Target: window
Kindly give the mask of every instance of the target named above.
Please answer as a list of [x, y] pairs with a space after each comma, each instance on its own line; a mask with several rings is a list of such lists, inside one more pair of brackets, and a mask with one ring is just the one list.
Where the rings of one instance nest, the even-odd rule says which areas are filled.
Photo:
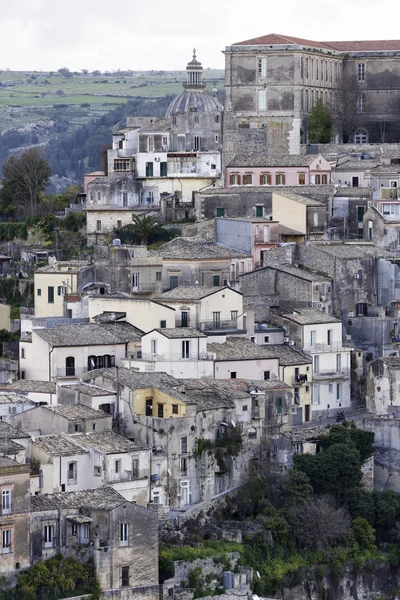
[[219, 123], [220, 121], [220, 117], [221, 116], [217, 115], [215, 117], [215, 123]]
[[258, 76], [261, 78], [265, 78], [267, 74], [267, 58], [265, 57], [261, 57], [263, 58], [258, 58]]
[[128, 523], [121, 523], [120, 526], [120, 546], [127, 546], [128, 544]]
[[218, 275], [214, 275], [213, 278], [213, 286], [219, 287], [220, 285], [220, 276]]
[[156, 282], [161, 282], [161, 277], [162, 273], [158, 271], [157, 273], [156, 271]]
[[98, 477], [101, 476], [101, 467], [99, 466], [94, 466], [94, 476]]
[[275, 178], [276, 180], [276, 185], [285, 185], [285, 174], [281, 173], [277, 173]]
[[238, 311], [231, 311], [231, 320], [232, 320], [236, 321], [238, 317]]
[[265, 207], [261, 206], [257, 206], [255, 207], [256, 209], [256, 217], [263, 217], [263, 208]]
[[218, 217], [224, 217], [225, 215], [225, 209], [223, 208], [217, 208], [216, 215]]
[[161, 162], [160, 165], [160, 177], [167, 177], [167, 162]]
[[336, 372], [339, 373], [341, 372], [341, 354], [337, 354], [336, 357]]
[[264, 371], [264, 380], [270, 380], [270, 371]]
[[358, 82], [361, 83], [365, 82], [365, 63], [358, 63], [357, 66], [357, 70]]
[[140, 474], [139, 473], [139, 460], [137, 459], [133, 459], [132, 462], [132, 477], [134, 480], [139, 478]]
[[101, 231], [102, 229], [102, 224], [101, 220], [96, 220], [96, 231]]
[[315, 347], [316, 343], [316, 330], [312, 330], [310, 333], [310, 343], [311, 347]]
[[66, 357], [65, 362], [65, 368], [66, 370], [65, 374], [67, 377], [70, 376], [75, 376], [75, 358], [70, 356], [71, 357]]
[[173, 404], [172, 407], [172, 414], [177, 415], [179, 414], [178, 404]]
[[329, 384], [328, 385], [328, 393], [331, 394], [333, 393], [333, 384], [331, 383]]
[[336, 399], [337, 401], [341, 401], [342, 399], [342, 383], [337, 383], [336, 386]]
[[315, 184], [318, 185], [321, 183], [321, 177], [318, 173], [316, 176], [315, 174]]
[[301, 185], [305, 185], [306, 181], [306, 174], [304, 173], [298, 173], [298, 184]]
[[41, 289], [37, 289], [37, 296], [41, 296]]
[[215, 135], [215, 143], [218, 143], [219, 141], [219, 136], [217, 135]]
[[12, 552], [11, 551], [11, 531], [12, 530], [8, 529], [2, 531], [2, 552], [3, 554]]
[[138, 290], [139, 288], [139, 273], [133, 273], [132, 276], [132, 286], [133, 290]]
[[21, 349], [21, 359], [24, 359], [25, 357], [25, 349], [23, 346]]
[[182, 343], [182, 358], [185, 359], [186, 359], [190, 358], [190, 341], [188, 340], [183, 340]]
[[276, 414], [282, 414], [283, 410], [282, 402], [282, 398], [281, 397], [277, 397], [279, 398], [276, 398], [275, 407], [276, 405]]
[[359, 129], [355, 132], [354, 137], [354, 143], [359, 144], [363, 144], [368, 143], [368, 134], [366, 130], [362, 129]]
[[216, 329], [220, 329], [221, 325], [221, 318], [220, 320], [221, 313], [219, 312], [214, 312], [212, 313], [213, 319], [213, 328]]
[[258, 90], [257, 94], [258, 110], [259, 111], [266, 111], [267, 109], [267, 90], [263, 89], [262, 90]]
[[368, 307], [367, 303], [357, 303], [356, 308], [356, 315], [359, 316], [367, 316], [368, 312]]
[[146, 162], [146, 177], [153, 177], [153, 162]]
[[236, 379], [237, 377], [237, 372], [233, 372], [233, 370], [230, 374], [230, 378], [232, 379]]
[[95, 431], [96, 429], [96, 423], [92, 423], [92, 430]]
[[48, 303], [54, 303], [54, 287], [52, 286], [48, 286]]
[[176, 275], [170, 275], [169, 279], [170, 281], [170, 289], [171, 289], [175, 288], [179, 286], [179, 277]]
[[129, 587], [130, 583], [129, 568], [129, 566], [124, 566], [122, 567], [121, 568], [121, 587]]
[[75, 461], [73, 462], [68, 463], [67, 477], [68, 483], [72, 483], [77, 481], [77, 464]]
[[162, 328], [166, 328], [166, 320], [160, 320], [160, 326], [161, 330]]
[[123, 228], [122, 227], [122, 220], [117, 220], [117, 229]]
[[[131, 160], [129, 159], [115, 159], [114, 162], [114, 172], [127, 172], [131, 171]], [[102, 193], [98, 192], [98, 200], [100, 203], [101, 199], [101, 194]]]
[[120, 473], [121, 471], [121, 460], [115, 460], [114, 463], [114, 470], [116, 474]]
[[177, 117], [175, 116], [173, 116], [172, 123], [175, 127], [177, 124]]
[[251, 173], [247, 173], [243, 175], [243, 185], [252, 185], [253, 181], [253, 174]]
[[333, 330], [329, 330], [331, 329], [327, 330], [327, 344], [328, 346], [332, 345], [332, 342]]
[[64, 286], [58, 286], [57, 288], [57, 292], [58, 296], [63, 296], [64, 294]]
[[186, 457], [182, 457], [181, 459], [180, 457], [180, 474], [186, 476], [187, 474], [187, 462], [188, 462]]
[[313, 404], [315, 405], [319, 405], [320, 403], [320, 389], [319, 384], [314, 384], [313, 387]]
[[201, 139], [199, 135], [195, 135], [193, 139], [193, 147], [194, 151], [199, 151], [201, 148]]
[[240, 174], [236, 173], [231, 173], [229, 178], [230, 184], [231, 185], [240, 185], [241, 181], [241, 179]]
[[269, 343], [269, 336], [264, 336], [264, 343]]
[[101, 192], [98, 192], [97, 194], [97, 198], [99, 203], [101, 202], [101, 198], [102, 198]]
[[270, 173], [262, 173], [260, 176], [260, 185], [271, 185], [272, 183], [272, 178]]
[[71, 526], [71, 535], [73, 536], [77, 536], [78, 534], [78, 524], [76, 523], [72, 523]]
[[10, 514], [11, 512], [11, 490], [2, 490], [2, 515]]
[[153, 398], [147, 398], [146, 401], [146, 416], [152, 416], [153, 412]]
[[323, 174], [322, 177], [322, 183], [323, 185], [327, 185], [328, 181], [327, 175], [325, 174]]
[[123, 207], [127, 207], [128, 205], [128, 193], [126, 192], [122, 192], [122, 203]]
[[359, 113], [363, 113], [365, 106], [365, 95], [364, 93], [360, 93], [357, 98], [357, 112]]
[[154, 152], [154, 138], [153, 136], [149, 136], [147, 142], [148, 153], [149, 152]]
[[45, 525], [44, 528], [44, 547], [47, 548], [53, 547], [54, 543], [54, 526], [52, 525]]
[[243, 405], [242, 408], [242, 412], [247, 412], [248, 410], [248, 405]]

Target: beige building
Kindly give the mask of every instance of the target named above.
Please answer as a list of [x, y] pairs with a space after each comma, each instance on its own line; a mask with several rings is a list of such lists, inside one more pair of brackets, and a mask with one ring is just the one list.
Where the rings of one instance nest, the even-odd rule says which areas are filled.
[[279, 221], [280, 225], [295, 231], [303, 235], [305, 239], [321, 239], [326, 229], [326, 210], [324, 205], [320, 202], [310, 198], [292, 192], [282, 191], [283, 192], [272, 192], [272, 215], [274, 220]]
[[143, 332], [147, 332], [160, 327], [164, 327], [171, 328], [175, 326], [175, 310], [150, 299], [132, 298], [117, 296], [98, 296], [89, 298], [89, 318], [92, 323], [95, 318], [103, 313], [114, 313], [123, 315], [126, 322], [139, 329]]
[[20, 340], [20, 368], [26, 379], [35, 379], [47, 381], [55, 381], [63, 379], [76, 379], [86, 371], [97, 368], [119, 366], [128, 353], [136, 353], [142, 332], [127, 323], [114, 323], [102, 324], [58, 325], [48, 329], [34, 329], [30, 338]]
[[0, 330], [12, 331], [11, 330], [11, 308], [9, 305], [5, 304], [0, 304]]
[[229, 287], [218, 288], [214, 287], [197, 286], [177, 287], [165, 292], [157, 297], [158, 301], [174, 309], [176, 318], [175, 327], [191, 327], [207, 333], [212, 330], [241, 330], [246, 329], [246, 317], [243, 313], [243, 299], [241, 293]]

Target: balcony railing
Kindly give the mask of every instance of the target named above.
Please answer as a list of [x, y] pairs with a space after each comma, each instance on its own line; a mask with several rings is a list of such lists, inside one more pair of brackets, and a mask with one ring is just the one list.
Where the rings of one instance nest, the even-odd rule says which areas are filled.
[[174, 361], [172, 362], [181, 361], [191, 361], [206, 360], [208, 361], [213, 360], [213, 354], [207, 352], [203, 352], [197, 353], [190, 354], [189, 357], [182, 356], [182, 353], [177, 353], [165, 354], [161, 355], [149, 353], [142, 353], [141, 358], [137, 358], [137, 360], [153, 362], [166, 361]]
[[114, 483], [119, 482], [134, 481], [148, 478], [149, 474], [148, 470], [141, 470], [137, 471], [127, 470], [123, 470], [117, 473], [115, 470], [111, 470], [108, 474], [107, 479], [107, 483]]
[[304, 351], [312, 354], [316, 353], [329, 352], [337, 352], [349, 350], [343, 347], [343, 341], [335, 341], [330, 344], [326, 343], [314, 343], [316, 344], [306, 343], [304, 345]]
[[237, 319], [232, 319], [230, 320], [220, 320], [204, 321], [200, 321], [196, 323], [196, 328], [200, 331], [230, 330], [229, 329], [235, 330], [239, 329]]
[[317, 372], [313, 371], [313, 380], [321, 379], [334, 378], [348, 378], [350, 374], [350, 370], [347, 368], [343, 368], [339, 369], [323, 370], [319, 369]]
[[293, 385], [297, 385], [296, 386], [304, 384], [308, 382], [308, 375], [306, 374], [298, 374], [293, 376]]

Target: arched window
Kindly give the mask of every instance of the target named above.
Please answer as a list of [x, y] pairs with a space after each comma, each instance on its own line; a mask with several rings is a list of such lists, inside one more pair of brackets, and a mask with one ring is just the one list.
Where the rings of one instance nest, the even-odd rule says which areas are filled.
[[329, 182], [327, 180], [327, 176], [326, 174], [322, 174], [322, 184], [326, 184], [325, 185]]
[[315, 174], [315, 184], [318, 185], [321, 183], [321, 177], [318, 173], [316, 176]]
[[75, 376], [75, 358], [71, 356], [67, 357], [66, 358], [65, 362], [66, 370], [66, 376]]
[[113, 366], [113, 362], [115, 362], [111, 359], [115, 358], [110, 355], [105, 355], [104, 354], [103, 359], [104, 368], [109, 368]]
[[89, 371], [97, 368], [97, 361], [96, 356], [92, 355], [88, 357], [88, 369]]
[[354, 143], [359, 144], [363, 144], [368, 143], [368, 132], [364, 129], [359, 129], [355, 132], [354, 137]]

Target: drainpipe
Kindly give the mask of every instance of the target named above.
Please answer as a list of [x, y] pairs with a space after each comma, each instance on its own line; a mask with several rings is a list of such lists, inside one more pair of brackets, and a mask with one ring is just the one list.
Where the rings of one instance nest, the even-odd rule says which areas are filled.
[[52, 380], [52, 374], [51, 363], [52, 355], [54, 348], [55, 347], [52, 347], [49, 353], [49, 372], [48, 379], [50, 383]]

